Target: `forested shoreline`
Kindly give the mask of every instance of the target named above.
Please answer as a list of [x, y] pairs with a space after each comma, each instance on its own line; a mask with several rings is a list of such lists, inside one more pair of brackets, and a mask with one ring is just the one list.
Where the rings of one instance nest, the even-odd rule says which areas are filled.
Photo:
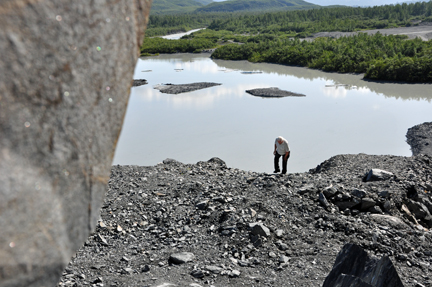
[[[378, 80], [416, 82], [432, 82], [432, 40], [410, 39], [405, 36], [386, 36], [379, 33], [372, 35], [361, 33], [352, 36], [335, 39], [324, 37], [306, 41], [302, 40], [313, 33], [335, 31], [347, 32], [398, 27], [406, 27], [432, 21], [432, 1], [415, 3], [379, 6], [368, 8], [360, 8], [346, 7], [257, 14], [205, 14], [151, 17], [146, 39], [141, 49], [142, 55], [147, 55], [160, 53], [197, 52], [207, 49], [215, 48], [212, 58], [230, 60], [243, 60], [301, 66], [332, 72], [349, 73], [364, 73], [364, 78]], [[197, 28], [206, 26], [211, 20], [206, 29], [184, 37], [179, 40], [169, 40], [158, 38], [149, 38], [149, 34], [154, 35], [163, 30], [167, 31], [173, 28], [179, 29], [182, 25]]]

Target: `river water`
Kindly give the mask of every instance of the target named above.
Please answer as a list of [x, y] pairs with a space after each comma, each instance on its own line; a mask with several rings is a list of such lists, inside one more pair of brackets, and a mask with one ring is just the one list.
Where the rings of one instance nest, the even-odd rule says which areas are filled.
[[[272, 172], [274, 141], [279, 134], [288, 140], [292, 152], [288, 165], [288, 172], [303, 172], [315, 167], [323, 161], [337, 154], [386, 154], [410, 156], [411, 152], [405, 137], [408, 128], [432, 120], [432, 84], [409, 84], [379, 83], [364, 81], [361, 75], [351, 75], [323, 72], [306, 68], [242, 61], [211, 60], [209, 54], [176, 54], [143, 58], [138, 61], [133, 79], [146, 79], [150, 84], [132, 88], [123, 128], [114, 157], [114, 164], [154, 165], [169, 157], [184, 163], [195, 163], [219, 156], [230, 167], [261, 172]], [[196, 82], [213, 82], [223, 84], [202, 90], [176, 95], [163, 94], [152, 87], [162, 83], [184, 84]], [[285, 90], [306, 95], [306, 97], [262, 98], [248, 95], [246, 89], [276, 87]], [[256, 71], [261, 73], [242, 75], [241, 71]]]

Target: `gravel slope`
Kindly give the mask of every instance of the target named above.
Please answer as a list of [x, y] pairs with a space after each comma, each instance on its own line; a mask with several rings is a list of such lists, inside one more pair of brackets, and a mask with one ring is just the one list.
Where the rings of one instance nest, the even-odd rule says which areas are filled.
[[[283, 175], [249, 172], [227, 167], [223, 161], [217, 158], [195, 164], [184, 164], [169, 159], [155, 166], [113, 166], [106, 200], [101, 212], [101, 219], [96, 231], [78, 252], [65, 271], [59, 286], [321, 286], [332, 267], [336, 256], [346, 242], [358, 244], [374, 256], [388, 255], [394, 264], [405, 286], [432, 286], [432, 234], [428, 229], [432, 222], [413, 208], [420, 202], [430, 203], [432, 190], [432, 157], [428, 155], [407, 157], [359, 155], [338, 155], [324, 162], [308, 173]], [[387, 171], [381, 179], [365, 182], [365, 176], [373, 168]], [[363, 204], [372, 203], [373, 207], [364, 208]], [[404, 211], [408, 205], [412, 213]], [[180, 264], [173, 264], [178, 260], [185, 260]]]

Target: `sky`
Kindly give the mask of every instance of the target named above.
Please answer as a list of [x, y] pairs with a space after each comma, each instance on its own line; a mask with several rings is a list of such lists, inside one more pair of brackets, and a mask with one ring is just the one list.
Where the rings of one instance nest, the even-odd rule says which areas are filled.
[[[323, 6], [332, 5], [336, 5], [357, 6], [375, 6], [391, 4], [395, 4], [405, 2], [417, 2], [415, 1], [405, 1], [399, 0], [401, 1], [389, 0], [304, 0], [307, 2]], [[212, 0], [216, 2], [221, 2], [226, 0]]]

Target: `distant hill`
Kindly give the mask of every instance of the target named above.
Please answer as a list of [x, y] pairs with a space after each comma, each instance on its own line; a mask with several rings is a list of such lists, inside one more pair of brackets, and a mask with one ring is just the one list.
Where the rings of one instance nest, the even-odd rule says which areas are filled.
[[196, 12], [238, 12], [245, 11], [249, 12], [254, 11], [270, 11], [291, 10], [295, 10], [315, 8], [321, 7], [321, 6], [309, 3], [305, 1], [299, 0], [229, 0], [222, 2], [215, 2], [197, 9], [196, 8]]
[[202, 7], [211, 3], [213, 3], [213, 0], [154, 0], [151, 9], [151, 15], [170, 14], [180, 14], [194, 11], [198, 8]]

